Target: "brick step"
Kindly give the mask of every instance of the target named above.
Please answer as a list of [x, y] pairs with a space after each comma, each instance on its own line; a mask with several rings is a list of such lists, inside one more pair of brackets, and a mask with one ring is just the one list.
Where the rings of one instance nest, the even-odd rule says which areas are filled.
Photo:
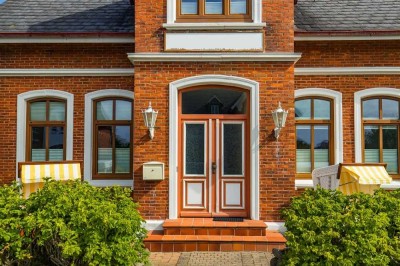
[[243, 222], [215, 222], [210, 218], [195, 218], [197, 219], [189, 218], [185, 218], [181, 219], [171, 220], [166, 220], [163, 225], [165, 235], [217, 235], [224, 236], [222, 235], [239, 236], [266, 236], [266, 231], [267, 225], [262, 221], [246, 220]]
[[223, 236], [211, 235], [164, 235], [162, 231], [151, 231], [145, 241], [146, 248], [147, 248], [152, 252], [179, 252], [202, 251], [264, 251], [271, 252], [273, 248], [285, 248], [286, 239], [280, 233], [272, 232], [267, 232], [266, 236], [229, 236], [221, 235]]

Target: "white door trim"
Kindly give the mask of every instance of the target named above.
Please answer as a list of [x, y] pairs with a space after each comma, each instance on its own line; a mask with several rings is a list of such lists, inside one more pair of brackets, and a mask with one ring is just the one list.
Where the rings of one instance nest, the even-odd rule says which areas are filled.
[[259, 83], [255, 81], [239, 77], [220, 75], [202, 75], [181, 79], [170, 83], [169, 88], [169, 164], [169, 219], [176, 219], [178, 215], [178, 158], [177, 154], [178, 150], [178, 94], [179, 90], [192, 86], [207, 85], [221, 85], [239, 87], [248, 90], [250, 94], [250, 152], [250, 219], [259, 220]]

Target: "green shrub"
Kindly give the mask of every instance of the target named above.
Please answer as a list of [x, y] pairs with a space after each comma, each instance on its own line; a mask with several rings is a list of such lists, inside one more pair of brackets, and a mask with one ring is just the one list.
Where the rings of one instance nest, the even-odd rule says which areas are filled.
[[341, 192], [320, 189], [316, 190], [308, 190], [300, 196], [293, 199], [289, 208], [282, 211], [286, 224], [287, 229], [286, 236], [289, 249], [284, 258], [285, 265], [390, 265], [388, 264], [398, 265], [400, 253], [399, 237], [400, 227], [400, 192], [377, 191], [374, 196], [368, 195], [362, 193], [349, 196], [345, 196]]
[[26, 212], [23, 206], [24, 202], [20, 195], [20, 187], [15, 184], [9, 186], [5, 186], [0, 189], [0, 265], [9, 265], [14, 264], [18, 261], [22, 261], [30, 257], [28, 247], [30, 241], [23, 237], [24, 217], [26, 216]]
[[[137, 205], [133, 202], [129, 191], [118, 187], [104, 188], [97, 188], [79, 181], [62, 183], [55, 181], [50, 181], [45, 184], [44, 188], [33, 194], [26, 200], [21, 199], [16, 188], [3, 187], [0, 191], [0, 207], [2, 211], [0, 218], [9, 223], [1, 223], [0, 230], [8, 231], [9, 236], [0, 231], [0, 247], [4, 250], [8, 250], [8, 253], [3, 252], [9, 262], [13, 261], [17, 264], [42, 265], [134, 265], [138, 263], [147, 263], [148, 254], [143, 245], [143, 241], [147, 234], [143, 226], [144, 222], [137, 210]], [[13, 245], [6, 244], [12, 241]]]

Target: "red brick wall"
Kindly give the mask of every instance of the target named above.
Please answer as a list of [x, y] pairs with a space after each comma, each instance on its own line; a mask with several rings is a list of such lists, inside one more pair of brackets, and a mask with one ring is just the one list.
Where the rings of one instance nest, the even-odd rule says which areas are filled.
[[[136, 52], [162, 52], [164, 48], [164, 34], [165, 30], [161, 25], [166, 22], [167, 12], [166, 8], [167, 4], [167, 0], [152, 0], [148, 1], [135, 1], [135, 32]], [[293, 41], [294, 32], [293, 27], [294, 20], [293, 18], [294, 8], [293, 1], [281, 0], [264, 0], [262, 3], [262, 21], [266, 22], [265, 33], [265, 51], [272, 52], [292, 52], [294, 48]]]
[[0, 44], [0, 68], [113, 68], [132, 68], [133, 66], [127, 57], [127, 53], [134, 52], [134, 44]]
[[[169, 148], [168, 144], [169, 138], [169, 122], [168, 118], [169, 112], [169, 83], [183, 78], [197, 75], [212, 74], [230, 75], [242, 77], [254, 80], [260, 83], [260, 176], [260, 219], [272, 221], [279, 219], [279, 209], [288, 204], [290, 198], [294, 192], [294, 164], [295, 156], [293, 100], [293, 68], [291, 64], [253, 63], [242, 62], [208, 63], [135, 63], [135, 133], [134, 160], [135, 184], [134, 197], [141, 205], [141, 211], [146, 219], [163, 219], [168, 218], [168, 176]], [[155, 160], [166, 163], [166, 180], [157, 182], [142, 181], [142, 163]], [[278, 142], [274, 140], [273, 131], [274, 126], [271, 111], [277, 108], [279, 100], [285, 108], [290, 110], [288, 122]], [[147, 130], [143, 125], [141, 110], [148, 106], [150, 100], [154, 108], [159, 111], [154, 139], [150, 141], [147, 135]]]
[[84, 143], [84, 95], [93, 91], [112, 88], [129, 90], [133, 91], [133, 77], [0, 77], [0, 126], [3, 130], [0, 130], [0, 184], [9, 183], [15, 180], [16, 168], [16, 140], [17, 118], [17, 95], [24, 92], [43, 89], [52, 89], [65, 91], [74, 94], [74, 121], [73, 144], [73, 159], [83, 161]]
[[400, 61], [400, 46], [399, 41], [325, 41], [315, 42], [305, 41], [301, 42], [299, 41], [295, 43], [295, 52], [302, 52], [302, 58], [297, 62], [296, 67], [365, 67], [369, 66], [373, 67], [384, 66], [398, 66]]

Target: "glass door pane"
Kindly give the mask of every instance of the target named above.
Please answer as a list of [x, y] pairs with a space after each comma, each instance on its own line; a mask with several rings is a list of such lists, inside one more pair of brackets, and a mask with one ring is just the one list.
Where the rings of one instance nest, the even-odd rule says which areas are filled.
[[329, 126], [314, 126], [314, 169], [329, 166]]
[[379, 163], [380, 161], [379, 148], [379, 126], [365, 126], [364, 129], [364, 161], [367, 163]]
[[296, 149], [296, 172], [299, 173], [310, 173], [312, 169], [311, 168], [311, 126], [296, 126], [296, 136], [297, 140]]
[[60, 161], [64, 160], [64, 127], [49, 127], [49, 161]]
[[118, 173], [129, 173], [130, 171], [130, 157], [131, 159], [130, 153], [131, 149], [130, 148], [130, 126], [116, 126], [115, 129], [115, 164], [116, 164], [115, 168], [115, 172]]
[[46, 161], [46, 127], [32, 127], [31, 146], [32, 147], [31, 154], [31, 161]]
[[387, 171], [390, 173], [398, 173], [398, 127], [396, 126], [383, 126], [382, 130], [383, 136], [383, 162], [388, 164], [387, 165]]
[[112, 173], [113, 164], [112, 157], [112, 126], [99, 126], [98, 128], [97, 147], [98, 145], [97, 158], [97, 165], [98, 173]]
[[243, 176], [244, 172], [244, 137], [244, 124], [240, 122], [236, 123], [232, 122], [230, 123], [224, 122], [222, 128], [222, 161], [223, 165], [222, 170], [222, 175], [225, 176], [230, 175], [239, 176]]
[[204, 122], [197, 123], [193, 122], [194, 123], [185, 123], [184, 134], [184, 162], [185, 164], [184, 169], [185, 175], [200, 176], [205, 176], [205, 151], [206, 139], [205, 135], [206, 131]]

